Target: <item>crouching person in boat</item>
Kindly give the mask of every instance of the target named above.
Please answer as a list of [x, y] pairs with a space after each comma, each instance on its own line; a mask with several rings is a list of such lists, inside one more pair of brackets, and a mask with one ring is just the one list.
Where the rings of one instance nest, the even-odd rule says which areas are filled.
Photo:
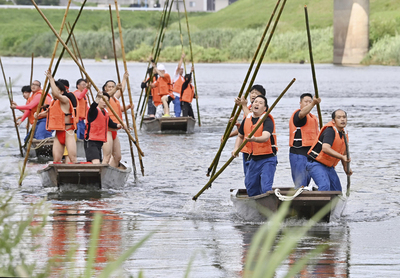
[[[346, 173], [347, 173], [347, 164], [351, 160], [345, 155], [346, 149], [343, 133], [344, 134], [344, 129], [347, 124], [347, 113], [342, 110], [337, 110], [332, 113], [332, 120], [322, 128], [308, 153], [308, 160], [306, 165], [306, 169], [318, 187], [318, 191], [341, 191], [342, 189], [339, 178], [335, 170], [335, 167], [340, 160]], [[351, 175], [353, 171], [349, 170], [349, 175]]]
[[110, 119], [109, 115], [105, 109], [107, 106], [102, 97], [103, 96], [110, 100], [109, 94], [105, 92], [98, 92], [94, 102], [92, 103], [90, 107], [86, 118], [87, 122], [85, 130], [85, 135], [84, 146], [86, 157], [87, 162], [91, 162], [94, 164], [100, 164], [102, 161], [102, 153], [101, 153], [103, 145], [107, 140], [108, 127], [110, 128], [117, 129], [123, 127], [119, 124], [117, 124]]
[[52, 90], [53, 100], [45, 113], [47, 113], [47, 117], [46, 130], [55, 130], [56, 134], [53, 145], [53, 162], [61, 162], [65, 146], [67, 150], [69, 159], [73, 163], [77, 163], [76, 143], [75, 138], [76, 122], [74, 117], [75, 113], [74, 107], [72, 103], [75, 99], [71, 100], [66, 88], [63, 83], [59, 81], [55, 81], [50, 71], [46, 71], [46, 75], [50, 81], [50, 85]]
[[244, 139], [248, 140], [246, 147], [249, 152], [249, 163], [245, 177], [245, 184], [247, 191], [249, 197], [262, 194], [272, 189], [273, 181], [278, 161], [276, 156], [278, 148], [276, 147], [277, 142], [275, 132], [275, 123], [272, 115], [268, 115], [267, 119], [264, 121], [251, 138], [248, 137], [258, 123], [262, 118], [268, 108], [267, 100], [264, 96], [260, 95], [255, 98], [252, 107], [252, 111], [242, 122], [239, 128], [239, 132], [232, 155], [234, 155], [242, 143]]
[[192, 72], [195, 70], [192, 68], [190, 74], [186, 74], [184, 83], [182, 84], [180, 102], [182, 114], [183, 117], [192, 117], [194, 120], [194, 114], [191, 103], [194, 97], [197, 99], [197, 94], [195, 97], [195, 94], [193, 85], [191, 84], [192, 80]]

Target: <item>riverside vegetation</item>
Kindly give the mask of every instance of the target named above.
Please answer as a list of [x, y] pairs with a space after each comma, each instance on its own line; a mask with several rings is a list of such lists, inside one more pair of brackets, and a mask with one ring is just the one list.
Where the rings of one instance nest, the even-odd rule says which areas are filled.
[[[270, 12], [277, 1], [274, 0], [239, 0], [221, 11], [214, 13], [190, 13], [189, 17], [195, 62], [248, 62], [252, 57]], [[316, 63], [331, 63], [333, 59], [333, 5], [330, 0], [306, 1], [302, 3], [292, 2], [287, 4], [264, 61], [274, 63], [286, 62], [295, 63], [308, 60], [307, 39], [305, 29], [303, 5], [308, 3], [312, 35], [314, 59]], [[48, 57], [53, 49], [55, 37], [35, 10], [0, 9], [0, 16], [3, 20], [0, 23], [2, 31], [0, 35], [0, 55], [13, 56], [29, 56], [33, 53], [37, 56]], [[370, 0], [370, 51], [362, 63], [369, 64], [400, 65], [400, 17], [396, 11], [400, 10], [400, 0]], [[133, 61], [145, 61], [150, 54], [160, 18], [161, 12], [134, 11], [121, 11], [121, 15], [127, 59]], [[107, 11], [91, 11], [87, 9], [83, 13], [75, 32], [81, 55], [85, 58], [102, 59], [113, 56]], [[179, 18], [177, 13], [172, 13], [160, 57], [160, 61], [178, 61], [181, 53], [181, 47], [178, 22]], [[44, 10], [45, 14], [57, 29], [61, 22], [64, 10]], [[183, 13], [180, 13], [185, 50], [188, 54], [188, 42]], [[77, 14], [77, 10], [71, 10], [67, 20], [72, 22]], [[116, 41], [118, 46], [118, 33], [116, 29]], [[21, 21], [21, 17], [31, 19]]]

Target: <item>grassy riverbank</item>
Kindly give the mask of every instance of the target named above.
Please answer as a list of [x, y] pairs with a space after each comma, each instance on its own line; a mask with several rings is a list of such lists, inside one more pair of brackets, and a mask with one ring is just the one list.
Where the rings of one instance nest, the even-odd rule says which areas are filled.
[[[189, 14], [193, 47], [195, 54], [195, 62], [245, 62], [250, 60], [257, 45], [264, 27], [276, 2], [275, 0], [240, 0], [216, 13], [193, 13]], [[308, 4], [312, 35], [315, 62], [329, 63], [333, 60], [332, 43], [333, 2], [329, 0], [308, 0], [301, 3], [288, 1], [269, 49], [265, 58], [266, 62], [297, 62], [308, 59], [304, 19], [304, 4]], [[0, 9], [0, 55], [15, 56], [30, 56], [32, 52], [37, 56], [50, 56], [54, 43], [54, 36], [36, 10], [20, 9]], [[398, 53], [400, 38], [400, 0], [370, 0], [370, 41], [371, 49], [368, 56], [363, 60], [365, 64], [371, 63], [393, 65], [400, 65], [400, 59]], [[120, 11], [124, 32], [124, 40], [128, 59], [138, 61], [145, 60], [149, 56], [161, 13], [142, 11]], [[97, 58], [112, 57], [111, 37], [108, 11], [97, 11], [84, 10], [76, 28], [76, 35], [82, 56], [88, 58]], [[178, 17], [177, 13], [172, 13], [169, 28], [166, 34], [160, 59], [162, 61], [175, 61], [179, 58], [181, 49], [180, 45]], [[45, 14], [57, 30], [60, 26], [64, 12], [63, 10], [44, 10]], [[67, 20], [72, 23], [79, 11], [71, 9]], [[188, 47], [188, 38], [184, 35], [184, 45]], [[184, 17], [181, 25], [185, 29]], [[117, 26], [115, 17], [113, 26]]]

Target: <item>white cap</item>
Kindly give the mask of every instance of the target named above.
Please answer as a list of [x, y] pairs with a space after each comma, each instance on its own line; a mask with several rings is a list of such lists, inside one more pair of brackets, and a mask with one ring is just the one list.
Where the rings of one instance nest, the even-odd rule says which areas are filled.
[[165, 71], [166, 69], [164, 65], [162, 64], [158, 64], [157, 67], [158, 70], [162, 70]]

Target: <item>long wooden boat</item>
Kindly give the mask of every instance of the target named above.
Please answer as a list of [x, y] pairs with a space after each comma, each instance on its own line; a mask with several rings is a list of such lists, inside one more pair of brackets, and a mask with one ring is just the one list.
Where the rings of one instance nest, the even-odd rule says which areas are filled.
[[41, 177], [43, 186], [47, 188], [51, 187], [66, 191], [78, 190], [82, 189], [84, 190], [117, 189], [123, 188], [132, 169], [121, 164], [119, 168], [112, 167], [107, 164], [89, 164], [83, 163], [81, 164], [50, 164], [45, 168], [37, 172]]
[[[42, 140], [34, 139], [33, 138], [32, 143], [29, 155], [31, 157], [45, 157], [51, 159], [52, 159], [52, 149], [54, 141], [54, 137], [50, 137]], [[85, 157], [85, 153], [83, 144], [83, 140], [79, 139], [78, 139], [76, 143], [77, 143], [77, 157]]]
[[194, 133], [194, 129], [196, 120], [190, 117], [164, 117], [162, 118], [145, 118], [143, 121], [144, 127], [147, 132], [161, 132], [182, 133]]
[[[345, 205], [341, 191], [310, 191], [304, 190], [303, 192], [294, 198], [291, 202], [288, 217], [304, 218], [308, 219], [310, 218], [323, 207], [334, 199], [336, 200], [331, 203], [331, 210], [322, 220], [328, 222], [339, 218]], [[268, 218], [261, 212], [267, 209], [273, 213], [278, 210], [283, 201], [281, 201], [275, 193], [275, 189], [267, 192], [263, 194], [251, 197], [248, 196], [246, 189], [231, 189], [231, 199], [239, 216], [246, 221], [252, 221], [256, 222], [265, 220]], [[280, 194], [284, 196], [292, 196], [295, 191], [291, 188], [279, 188]], [[335, 197], [340, 197], [336, 199]]]

